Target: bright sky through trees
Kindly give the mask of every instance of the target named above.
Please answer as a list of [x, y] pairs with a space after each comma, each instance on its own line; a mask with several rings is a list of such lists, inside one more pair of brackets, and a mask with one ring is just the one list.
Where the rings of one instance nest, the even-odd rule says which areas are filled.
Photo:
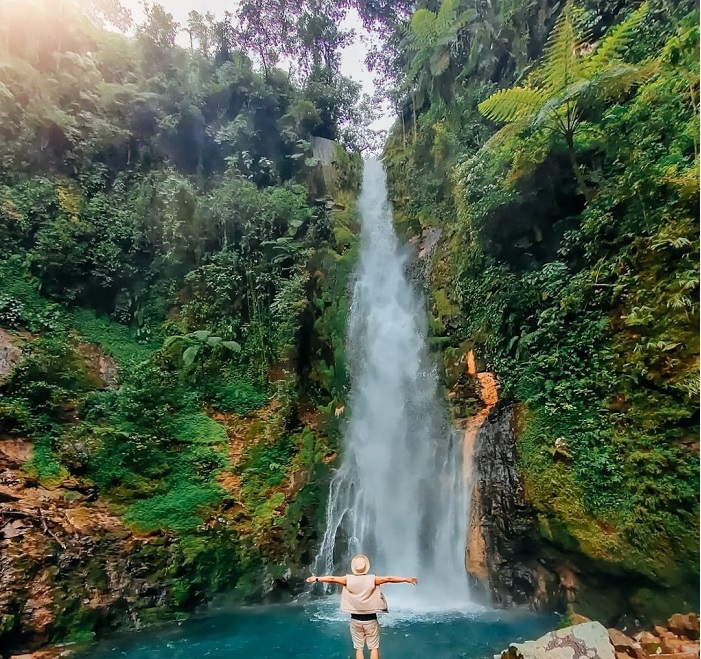
[[[341, 71], [344, 75], [352, 78], [363, 85], [363, 92], [372, 94], [375, 88], [373, 76], [367, 69], [365, 65], [365, 60], [372, 37], [364, 28], [360, 19], [355, 9], [351, 9], [348, 14], [343, 24], [344, 29], [354, 30], [355, 37], [352, 43], [341, 51]], [[159, 2], [174, 18], [182, 26], [186, 24], [188, 13], [193, 10], [203, 13], [210, 12], [219, 18], [227, 11], [235, 11], [235, 3], [231, 0], [160, 0]], [[122, 4], [131, 11], [134, 18], [138, 23], [143, 17], [143, 0], [122, 0]], [[378, 130], [389, 130], [394, 119], [390, 111], [386, 110], [381, 118], [374, 122], [371, 127]], [[187, 35], [183, 31], [179, 36], [179, 42], [183, 45], [187, 45]]]

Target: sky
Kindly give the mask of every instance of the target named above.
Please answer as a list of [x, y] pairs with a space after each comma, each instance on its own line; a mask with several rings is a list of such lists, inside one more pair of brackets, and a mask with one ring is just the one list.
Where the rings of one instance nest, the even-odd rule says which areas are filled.
[[[374, 81], [373, 76], [365, 67], [365, 60], [369, 47], [370, 35], [363, 27], [359, 16], [353, 8], [341, 26], [346, 29], [351, 29], [355, 31], [355, 40], [341, 52], [341, 70], [342, 74], [353, 79], [361, 84], [364, 93], [372, 94], [374, 90]], [[225, 11], [235, 9], [235, 0], [155, 0], [171, 13], [176, 21], [182, 25], [186, 25], [188, 13], [193, 9], [201, 13], [211, 12], [217, 17], [222, 17]], [[142, 6], [142, 0], [121, 0], [122, 4], [131, 11], [136, 22], [140, 22], [144, 17]], [[371, 124], [371, 128], [378, 130], [389, 130], [394, 120], [390, 111], [386, 111], [381, 118]], [[180, 42], [184, 47], [189, 43], [184, 32], [180, 36]]]

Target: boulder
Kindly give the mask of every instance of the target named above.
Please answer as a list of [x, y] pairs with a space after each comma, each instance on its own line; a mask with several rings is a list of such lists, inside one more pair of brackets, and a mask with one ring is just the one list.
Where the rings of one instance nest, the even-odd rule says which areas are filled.
[[598, 622], [587, 622], [551, 632], [535, 641], [529, 641], [519, 644], [513, 644], [501, 654], [501, 659], [616, 659], [615, 651], [605, 627]]
[[664, 654], [680, 654], [695, 653], [698, 657], [699, 645], [698, 641], [693, 641], [676, 637], [671, 637], [669, 638], [663, 638], [661, 642], [661, 652]]
[[644, 653], [640, 644], [619, 630], [611, 627], [608, 631], [609, 638], [616, 651], [617, 656], [621, 653], [639, 659], [643, 659]]
[[648, 654], [655, 654], [661, 651], [661, 639], [650, 632], [646, 631], [642, 631], [634, 636], [634, 638]]
[[668, 638], [676, 638], [677, 635], [666, 628], [658, 625], [654, 625], [654, 631], [655, 635], [661, 639]]
[[0, 383], [9, 377], [14, 369], [22, 359], [22, 350], [16, 345], [17, 338], [0, 328]]
[[670, 631], [677, 635], [686, 637], [695, 640], [700, 638], [700, 625], [699, 616], [693, 612], [686, 614], [675, 614], [671, 616], [667, 622], [667, 626]]
[[585, 616], [578, 613], [571, 613], [570, 619], [573, 625], [583, 624], [584, 623], [591, 622], [591, 619]]

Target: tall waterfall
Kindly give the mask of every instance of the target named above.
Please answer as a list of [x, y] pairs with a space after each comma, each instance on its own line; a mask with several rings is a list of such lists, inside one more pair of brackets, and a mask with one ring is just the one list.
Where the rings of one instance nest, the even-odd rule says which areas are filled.
[[348, 558], [357, 552], [369, 555], [374, 573], [419, 577], [419, 587], [395, 586], [389, 602], [402, 608], [463, 609], [470, 605], [465, 564], [465, 548], [467, 519], [466, 480], [462, 467], [462, 447], [459, 437], [450, 430], [437, 390], [437, 374], [426, 348], [426, 311], [407, 276], [408, 251], [401, 248], [394, 232], [383, 167], [377, 160], [366, 161], [358, 206], [361, 219], [360, 254], [355, 273], [347, 340], [351, 380], [350, 417], [344, 431], [343, 462], [332, 480], [327, 509], [327, 525], [316, 567], [328, 573], [348, 570]]

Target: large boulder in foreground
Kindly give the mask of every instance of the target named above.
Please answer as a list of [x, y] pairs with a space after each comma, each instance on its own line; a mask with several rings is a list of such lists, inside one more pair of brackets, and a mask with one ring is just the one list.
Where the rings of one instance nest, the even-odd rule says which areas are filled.
[[593, 621], [580, 624], [551, 632], [536, 640], [512, 645], [500, 655], [500, 659], [616, 659], [614, 648], [610, 640], [608, 631], [601, 623]]

